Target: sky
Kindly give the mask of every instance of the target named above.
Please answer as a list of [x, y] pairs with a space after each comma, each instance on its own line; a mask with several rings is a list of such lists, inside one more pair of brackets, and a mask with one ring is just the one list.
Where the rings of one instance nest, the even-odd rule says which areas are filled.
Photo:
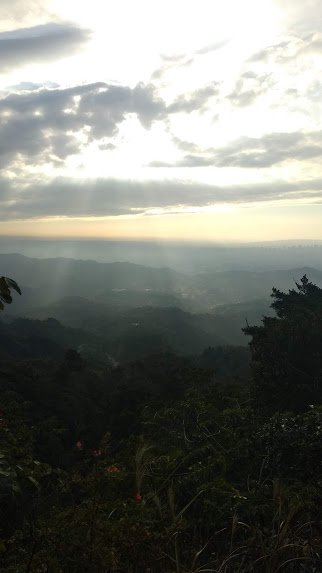
[[287, 239], [322, 239], [322, 0], [140, 0], [27, 0], [0, 0], [0, 234], [24, 236], [202, 240], [217, 241], [255, 241]]

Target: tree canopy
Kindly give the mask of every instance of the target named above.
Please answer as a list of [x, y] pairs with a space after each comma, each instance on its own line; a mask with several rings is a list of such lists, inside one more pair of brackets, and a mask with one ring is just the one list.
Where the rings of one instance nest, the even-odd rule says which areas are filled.
[[258, 408], [267, 411], [302, 411], [306, 409], [312, 404], [319, 404], [322, 400], [322, 289], [310, 282], [305, 274], [295, 288], [285, 293], [273, 287], [272, 296], [273, 300], [272, 307], [276, 313], [277, 317], [264, 317], [261, 326], [249, 326], [243, 331], [252, 337], [250, 344], [254, 385], [254, 397]]
[[[305, 277], [287, 294], [273, 288], [273, 306], [277, 316], [263, 319], [261, 326], [245, 329], [250, 338], [253, 378], [245, 371], [243, 354], [232, 349], [207, 349], [200, 358], [165, 353], [107, 366], [101, 362], [89, 361], [69, 345], [64, 357], [53, 351], [47, 358], [19, 359], [9, 353], [0, 363], [0, 569], [5, 573], [200, 573], [204, 571], [223, 573], [316, 573], [321, 570], [322, 522], [321, 463], [322, 457], [322, 408], [319, 404], [321, 362], [322, 291]], [[37, 325], [23, 322], [12, 330], [13, 342], [23, 345], [19, 335], [23, 325], [28, 335], [37, 327], [36, 346], [42, 339]], [[45, 326], [68, 345], [72, 334], [59, 329], [57, 321], [49, 321]]]

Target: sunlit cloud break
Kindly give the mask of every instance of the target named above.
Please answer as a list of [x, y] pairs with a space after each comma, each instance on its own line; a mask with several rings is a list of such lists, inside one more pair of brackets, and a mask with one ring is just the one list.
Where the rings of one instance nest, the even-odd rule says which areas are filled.
[[[214, 233], [210, 216], [219, 212], [228, 220], [232, 209], [241, 205], [260, 206], [270, 212], [273, 221], [282, 205], [286, 204], [299, 211], [303, 206], [318, 207], [321, 201], [322, 109], [322, 84], [319, 80], [322, 63], [322, 10], [319, 2], [266, 0], [262, 3], [246, 0], [242, 7], [237, 0], [192, 2], [185, 6], [185, 12], [168, 2], [152, 5], [145, 0], [141, 0], [135, 11], [128, 0], [109, 6], [94, 0], [93, 5], [81, 2], [76, 10], [59, 0], [37, 1], [26, 4], [17, 0], [10, 3], [5, 0], [1, 7], [0, 50], [0, 161], [1, 169], [0, 218], [15, 229], [15, 221], [45, 218], [70, 217], [71, 235], [74, 218], [172, 216], [173, 227], [181, 214], [193, 213], [208, 226], [209, 238]], [[165, 236], [172, 232], [169, 221], [164, 230]], [[286, 225], [294, 235], [291, 219]], [[133, 19], [139, 12], [146, 17]]]

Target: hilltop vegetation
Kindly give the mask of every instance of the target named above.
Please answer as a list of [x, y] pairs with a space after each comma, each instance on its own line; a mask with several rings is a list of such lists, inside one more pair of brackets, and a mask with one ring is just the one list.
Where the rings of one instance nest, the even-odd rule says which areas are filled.
[[[1, 326], [2, 359], [0, 364], [1, 398], [0, 426], [1, 438], [0, 471], [2, 570], [6, 573], [46, 571], [52, 573], [180, 573], [209, 571], [231, 573], [319, 572], [320, 568], [321, 528], [322, 391], [321, 386], [322, 362], [322, 290], [304, 277], [287, 293], [273, 289], [273, 316], [266, 317], [260, 325], [245, 328], [250, 341], [251, 373], [247, 369], [248, 353], [246, 348], [221, 347], [209, 348], [193, 356], [178, 356], [168, 351], [139, 358], [140, 349], [132, 347], [139, 356], [118, 362], [77, 352], [76, 343], [100, 346], [97, 335], [88, 331], [63, 326], [54, 320], [41, 321], [19, 320]], [[166, 329], [171, 318], [161, 309], [147, 309], [158, 322]], [[46, 360], [30, 351], [38, 346], [39, 339], [47, 341]], [[176, 322], [187, 315], [182, 311], [172, 311], [172, 321]]]

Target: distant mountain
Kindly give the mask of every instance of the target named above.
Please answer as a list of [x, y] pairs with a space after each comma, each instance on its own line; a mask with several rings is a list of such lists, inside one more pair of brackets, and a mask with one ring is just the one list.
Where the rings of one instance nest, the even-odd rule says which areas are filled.
[[147, 241], [64, 239], [52, 239], [8, 237], [0, 236], [0, 253], [20, 253], [29, 257], [50, 258], [68, 258], [106, 262], [126, 261], [140, 265], [163, 268], [168, 267], [184, 273], [213, 272], [236, 270], [258, 271], [291, 269], [305, 265], [322, 270], [322, 241], [284, 241], [242, 244], [232, 243], [161, 241], [156, 240]]
[[67, 296], [79, 296], [112, 307], [129, 308], [142, 305], [165, 306], [173, 305], [186, 307], [186, 289], [189, 293], [194, 289], [188, 277], [169, 269], [156, 269], [128, 263], [98, 263], [94, 261], [78, 261], [71, 259], [32, 259], [16, 254], [8, 255], [0, 253], [0, 268], [3, 275], [14, 277], [23, 290], [23, 297], [16, 298], [14, 308], [7, 310], [16, 314], [22, 314], [27, 310], [49, 305]]
[[160, 307], [173, 306], [194, 312], [208, 312], [217, 309], [219, 305], [240, 303], [264, 298], [268, 300], [273, 285], [285, 291], [293, 286], [306, 273], [311, 280], [322, 287], [322, 271], [307, 267], [295, 269], [259, 272], [247, 271], [233, 271], [190, 274], [183, 274], [168, 268], [152, 268], [130, 263], [98, 263], [94, 261], [88, 261], [69, 259], [32, 259], [16, 254], [0, 254], [0, 265], [1, 273], [14, 278], [23, 290], [23, 297], [15, 297], [15, 305], [7, 311], [17, 314], [54, 303], [67, 296], [82, 297], [93, 302], [114, 308], [125, 309], [140, 306], [155, 306]]
[[[270, 294], [273, 285], [285, 291], [293, 287], [305, 273], [315, 283], [322, 287], [322, 271], [306, 267], [297, 269], [260, 272], [246, 271], [231, 271], [211, 273], [185, 274], [166, 268], [158, 269], [127, 263], [98, 263], [94, 261], [79, 261], [71, 259], [30, 259], [20, 255], [0, 254], [0, 272], [15, 279], [22, 288], [22, 297], [15, 296], [14, 303], [5, 309], [5, 317], [17, 316], [44, 321], [52, 317], [66, 327], [82, 331], [82, 336], [78, 337], [73, 332], [69, 340], [66, 332], [55, 334], [59, 327], [50, 322], [46, 333], [45, 323], [31, 328], [30, 336], [52, 341], [46, 347], [42, 341], [44, 353], [60, 352], [49, 345], [56, 344], [60, 349], [64, 340], [74, 346], [81, 345], [86, 354], [100, 356], [110, 355], [117, 360], [127, 360], [146, 355], [151, 352], [172, 351], [182, 354], [195, 354], [210, 346], [233, 345], [247, 345], [248, 341], [241, 329], [248, 324], [259, 324], [264, 314], [270, 314]], [[84, 332], [95, 340], [84, 341]]]
[[322, 271], [307, 267], [295, 268], [297, 269], [259, 272], [247, 271], [232, 271], [211, 273], [207, 273], [195, 275], [195, 287], [202, 291], [204, 303], [208, 305], [208, 308], [212, 308], [212, 306], [243, 303], [258, 299], [266, 299], [268, 302], [273, 286], [283, 290], [287, 290], [295, 287], [295, 283], [306, 273], [310, 280], [319, 286], [322, 286]]

